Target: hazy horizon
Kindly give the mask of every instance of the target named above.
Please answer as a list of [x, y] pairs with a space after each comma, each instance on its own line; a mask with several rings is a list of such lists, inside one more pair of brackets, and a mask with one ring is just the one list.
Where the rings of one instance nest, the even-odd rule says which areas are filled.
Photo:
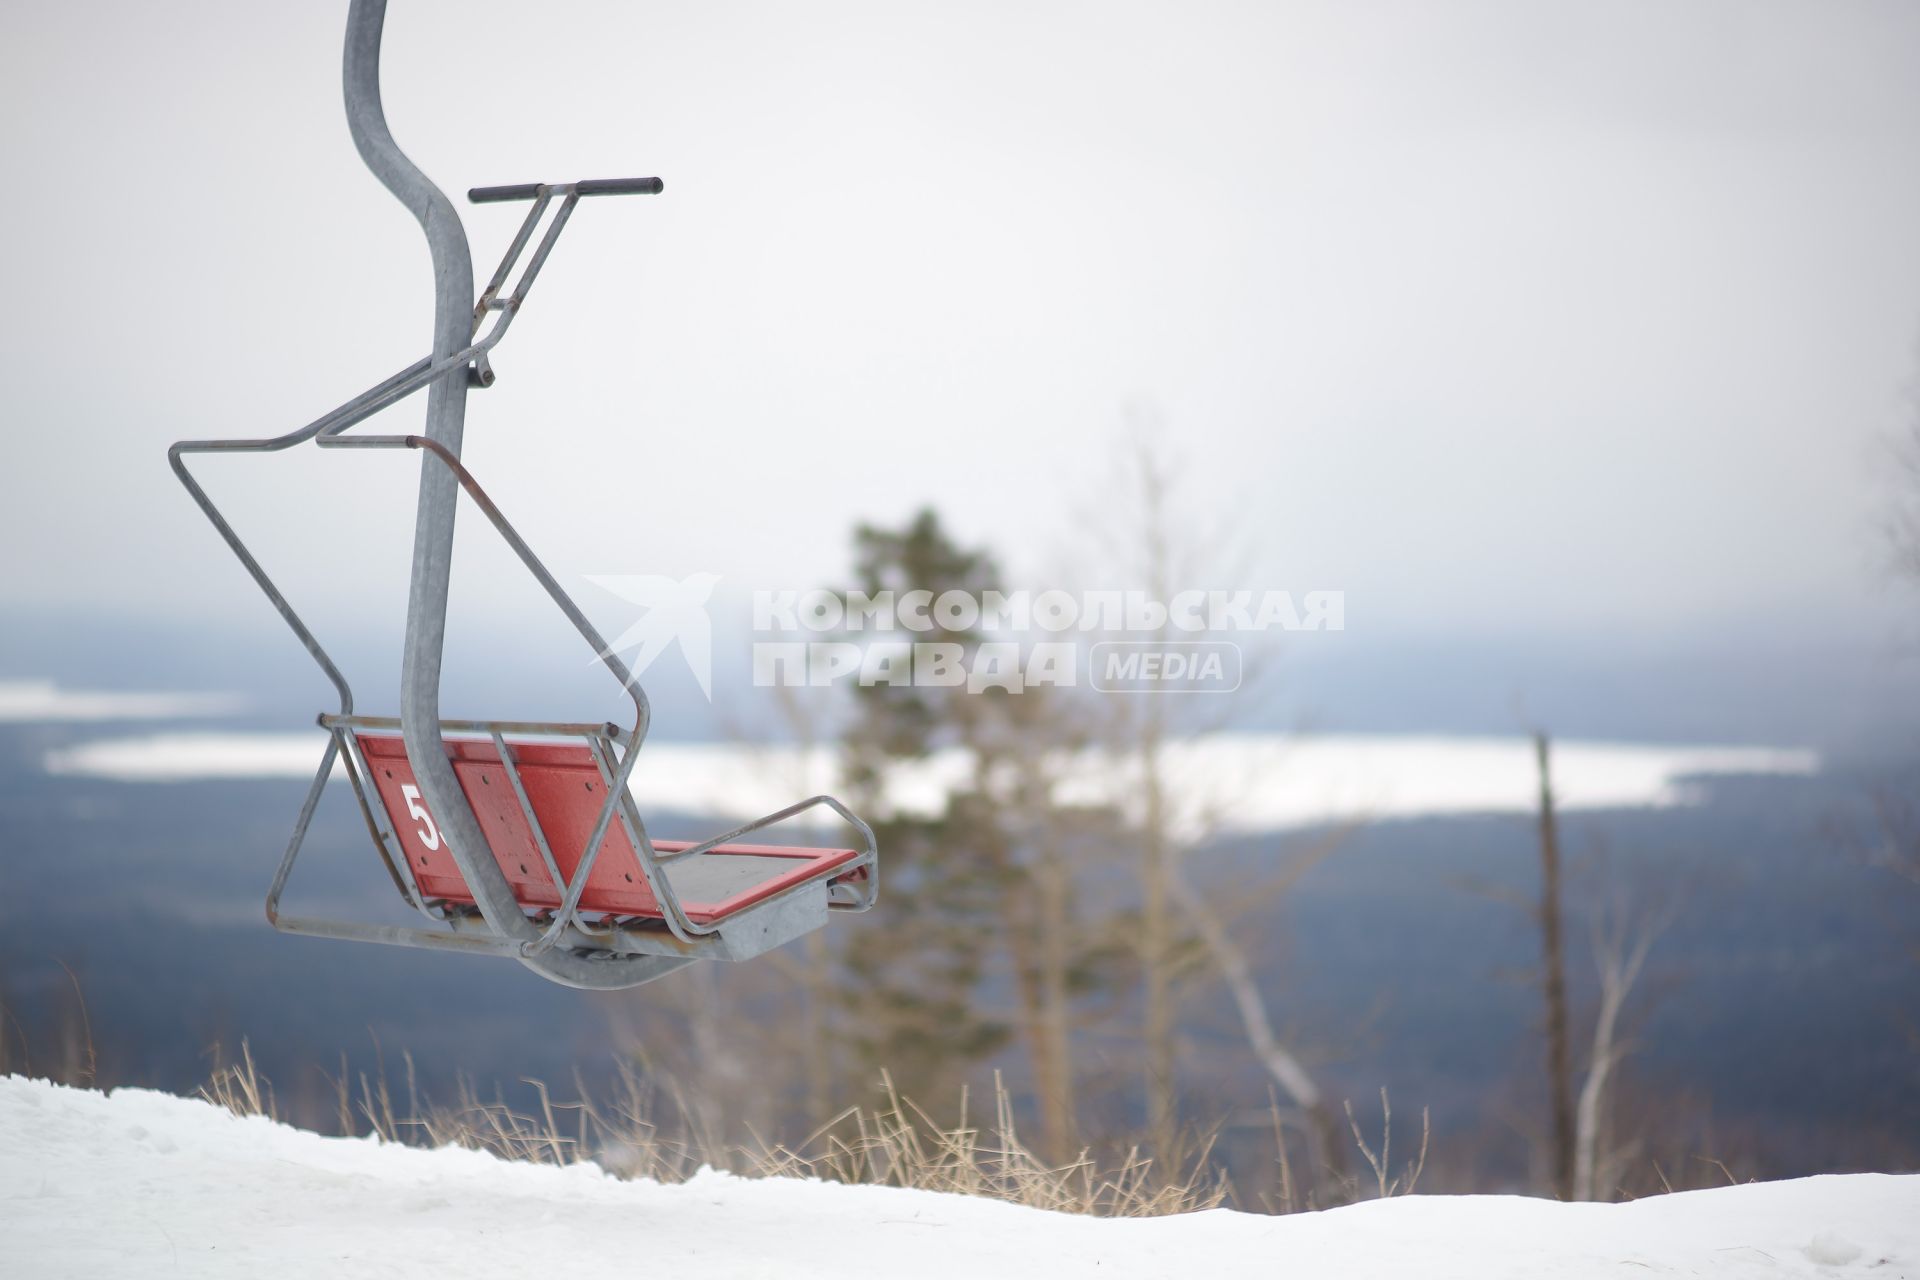
[[[734, 591], [836, 580], [855, 520], [897, 520], [926, 503], [1033, 581], [1070, 558], [1129, 414], [1156, 415], [1188, 469], [1191, 522], [1230, 525], [1247, 550], [1247, 586], [1346, 590], [1352, 635], [1379, 642], [1608, 633], [1641, 648], [1798, 617], [1875, 642], [1909, 604], [1879, 571], [1883, 440], [1909, 419], [1920, 316], [1920, 10], [1901, 4], [1042, 5], [1013, 7], [560, 5], [533, 20], [443, 1], [394, 4], [386, 37], [385, 90], [396, 136], [441, 185], [659, 172], [665, 196], [583, 205], [496, 364], [500, 385], [471, 399], [468, 460], [585, 601], [585, 574], [718, 572]], [[353, 156], [338, 101], [342, 7], [16, 8], [0, 58], [0, 153], [46, 195], [0, 209], [0, 224], [22, 245], [4, 336], [16, 454], [0, 478], [0, 532], [17, 546], [44, 546], [56, 515], [59, 556], [16, 555], [0, 583], [9, 614], [80, 608], [151, 620], [248, 626], [263, 606], [164, 467], [171, 439], [289, 430], [421, 354], [427, 338], [426, 257], [416, 228]], [[415, 462], [298, 453], [207, 463], [209, 485], [315, 614], [397, 629]], [[468, 520], [455, 609], [498, 616], [528, 608], [515, 572]], [[514, 224], [512, 211], [463, 208], [483, 274]], [[474, 99], [510, 37], [512, 105]]]

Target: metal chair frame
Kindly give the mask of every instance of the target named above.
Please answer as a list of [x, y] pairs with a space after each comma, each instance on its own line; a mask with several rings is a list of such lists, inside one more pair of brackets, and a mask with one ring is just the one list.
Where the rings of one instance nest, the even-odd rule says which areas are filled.
[[[473, 302], [471, 252], [453, 204], [400, 152], [385, 123], [377, 75], [386, 0], [351, 0], [342, 80], [350, 130], [367, 166], [421, 222], [435, 266], [436, 316], [433, 352], [298, 430], [274, 437], [177, 441], [167, 453], [176, 476], [338, 692], [338, 711], [318, 717], [328, 742], [267, 895], [266, 912], [275, 929], [296, 934], [516, 958], [546, 978], [578, 989], [613, 989], [650, 981], [697, 959], [746, 959], [824, 923], [828, 912], [870, 910], [878, 895], [878, 852], [872, 830], [837, 799], [819, 794], [676, 853], [656, 852], [627, 786], [651, 722], [645, 690], [460, 460], [466, 392], [496, 379], [487, 356], [505, 335], [577, 204], [585, 197], [661, 192], [657, 177], [471, 188], [473, 203], [531, 200], [531, 207], [489, 282]], [[401, 716], [391, 719], [356, 715], [350, 683], [186, 465], [187, 455], [278, 452], [309, 441], [322, 448], [411, 449], [423, 454], [402, 672]], [[607, 724], [443, 720], [438, 709], [454, 516], [463, 489], [633, 700], [632, 728]], [[666, 868], [818, 807], [829, 808], [861, 835], [860, 856], [831, 873], [790, 887], [743, 911], [706, 925], [687, 918]], [[282, 915], [279, 902], [337, 760], [342, 763], [375, 844], [402, 898], [439, 928], [420, 928]], [[476, 733], [492, 738], [562, 900], [559, 909], [530, 917], [505, 879], [447, 758], [447, 733]], [[509, 733], [585, 740], [601, 772], [606, 798], [571, 882], [563, 878], [513, 763]], [[398, 844], [354, 734], [365, 729], [400, 731], [409, 765], [474, 901], [468, 909], [422, 897]], [[586, 920], [578, 906], [589, 873], [613, 821], [620, 821], [662, 913], [662, 920]], [[429, 390], [425, 434], [347, 436], [349, 429], [423, 389]], [[545, 230], [510, 290], [507, 283], [544, 221]]]

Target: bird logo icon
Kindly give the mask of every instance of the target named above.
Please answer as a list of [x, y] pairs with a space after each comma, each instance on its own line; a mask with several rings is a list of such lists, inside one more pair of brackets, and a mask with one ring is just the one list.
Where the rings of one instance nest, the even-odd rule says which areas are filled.
[[662, 575], [586, 575], [589, 582], [645, 610], [639, 619], [618, 636], [597, 658], [634, 651], [629, 663], [632, 680], [637, 680], [661, 654], [678, 642], [681, 653], [706, 698], [711, 702], [711, 621], [706, 607], [720, 576], [708, 573], [695, 573], [678, 580]]

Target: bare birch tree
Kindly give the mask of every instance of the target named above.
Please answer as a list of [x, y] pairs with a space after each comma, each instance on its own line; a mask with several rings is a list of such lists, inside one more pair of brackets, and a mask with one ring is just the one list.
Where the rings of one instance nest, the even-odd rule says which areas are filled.
[[1631, 1047], [1621, 1034], [1621, 1019], [1627, 1000], [1643, 971], [1647, 958], [1670, 916], [1637, 916], [1623, 893], [1592, 916], [1591, 929], [1598, 984], [1598, 1003], [1586, 1074], [1577, 1101], [1573, 1199], [1585, 1201], [1601, 1197], [1620, 1166], [1622, 1153], [1608, 1150], [1603, 1139], [1611, 1088], [1617, 1068]]
[[[1166, 1169], [1178, 1164], [1182, 1145], [1178, 1075], [1178, 1011], [1182, 983], [1202, 975], [1218, 976], [1228, 989], [1255, 1060], [1305, 1117], [1314, 1153], [1312, 1168], [1315, 1181], [1328, 1169], [1343, 1170], [1345, 1147], [1335, 1115], [1301, 1059], [1278, 1036], [1253, 965], [1233, 936], [1230, 920], [1195, 888], [1185, 861], [1191, 849], [1207, 841], [1218, 817], [1174, 798], [1167, 752], [1185, 736], [1205, 730], [1173, 723], [1167, 697], [1109, 695], [1100, 737], [1136, 791], [1132, 807], [1140, 913], [1133, 943], [1141, 978], [1141, 1033], [1148, 1142]], [[1128, 443], [1125, 477], [1118, 487], [1131, 518], [1119, 532], [1121, 544], [1113, 558], [1131, 568], [1148, 598], [1163, 602], [1199, 579], [1208, 547], [1204, 532], [1175, 529], [1173, 512], [1179, 477], [1150, 426], [1136, 421]], [[1239, 896], [1242, 911], [1249, 902], [1271, 902], [1335, 847], [1337, 837], [1317, 843], [1259, 890]], [[1164, 619], [1152, 637], [1164, 643], [1172, 637]]]

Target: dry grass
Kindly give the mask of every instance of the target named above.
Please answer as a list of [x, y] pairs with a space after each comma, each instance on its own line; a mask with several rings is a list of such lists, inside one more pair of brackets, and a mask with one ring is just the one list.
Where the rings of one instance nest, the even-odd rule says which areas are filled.
[[1216, 1207], [1227, 1201], [1230, 1189], [1224, 1178], [1211, 1174], [1206, 1147], [1184, 1169], [1166, 1177], [1134, 1146], [1107, 1163], [1085, 1150], [1071, 1163], [1057, 1167], [1041, 1160], [1018, 1139], [1011, 1096], [996, 1072], [993, 1126], [987, 1131], [967, 1124], [968, 1102], [963, 1095], [960, 1125], [943, 1128], [896, 1091], [890, 1078], [882, 1077], [885, 1104], [875, 1111], [851, 1107], [796, 1148], [768, 1148], [754, 1155], [754, 1172], [771, 1175], [817, 1177], [832, 1181], [906, 1187], [987, 1197], [1044, 1209], [1102, 1216], [1156, 1216]]
[[258, 1071], [252, 1058], [249, 1044], [243, 1040], [241, 1062], [218, 1067], [198, 1092], [201, 1098], [240, 1116], [258, 1115], [277, 1120], [279, 1116], [270, 1085]]
[[[1102, 1216], [1154, 1216], [1217, 1207], [1228, 1201], [1232, 1188], [1209, 1164], [1210, 1146], [1169, 1177], [1135, 1147], [1105, 1161], [1088, 1152], [1062, 1167], [1038, 1158], [1018, 1137], [1012, 1096], [996, 1074], [991, 1126], [970, 1125], [965, 1095], [958, 1125], [942, 1127], [883, 1077], [881, 1106], [849, 1108], [796, 1144], [723, 1144], [699, 1138], [677, 1090], [657, 1088], [627, 1071], [609, 1097], [556, 1104], [544, 1084], [528, 1080], [538, 1102], [530, 1111], [483, 1099], [465, 1082], [449, 1104], [420, 1096], [408, 1058], [404, 1099], [397, 1099], [383, 1077], [333, 1077], [339, 1131], [422, 1147], [452, 1146], [487, 1152], [504, 1159], [550, 1164], [592, 1161], [622, 1177], [679, 1183], [706, 1166], [748, 1176], [817, 1178], [840, 1183], [893, 1186], [979, 1196], [1055, 1211]], [[201, 1097], [238, 1115], [280, 1118], [271, 1084], [261, 1075], [244, 1041], [239, 1061], [219, 1066], [199, 1092]]]
[[1392, 1117], [1390, 1097], [1387, 1089], [1383, 1086], [1380, 1091], [1382, 1114], [1382, 1135], [1378, 1151], [1367, 1141], [1356, 1118], [1350, 1101], [1343, 1105], [1356, 1144], [1376, 1179], [1377, 1198], [1381, 1199], [1413, 1194], [1426, 1164], [1431, 1134], [1430, 1113], [1422, 1107], [1420, 1145], [1415, 1159], [1408, 1161], [1402, 1173], [1394, 1175], [1391, 1161]]

